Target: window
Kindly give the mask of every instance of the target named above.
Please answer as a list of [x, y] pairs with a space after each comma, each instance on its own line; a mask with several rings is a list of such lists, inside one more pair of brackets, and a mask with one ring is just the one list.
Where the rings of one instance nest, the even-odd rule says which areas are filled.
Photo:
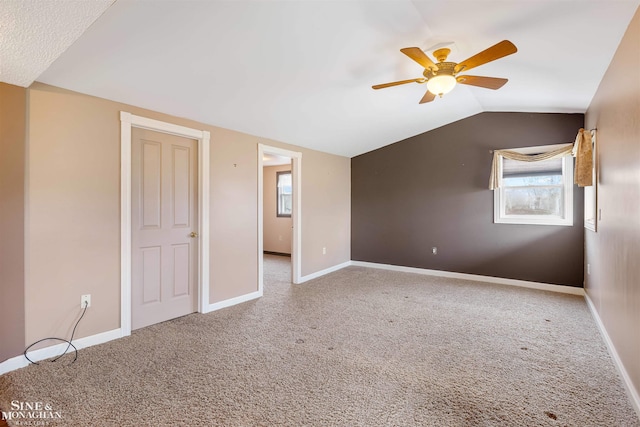
[[[570, 155], [564, 157], [535, 162], [523, 162], [500, 157], [499, 169], [502, 185], [494, 190], [494, 223], [557, 225], [569, 226], [573, 225], [573, 159]], [[553, 146], [533, 147], [510, 150], [525, 154], [537, 154], [555, 150], [564, 145], [551, 145]]]
[[292, 178], [291, 171], [284, 172], [276, 172], [277, 180], [277, 217], [291, 217], [292, 209]]

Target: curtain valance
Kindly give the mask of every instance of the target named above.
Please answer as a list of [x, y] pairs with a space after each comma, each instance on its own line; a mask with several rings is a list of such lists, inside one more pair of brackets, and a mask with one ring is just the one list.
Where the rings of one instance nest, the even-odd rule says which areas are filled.
[[580, 128], [573, 147], [572, 155], [576, 158], [576, 164], [574, 176], [574, 183], [581, 187], [589, 186], [593, 186], [593, 153], [592, 149], [593, 145], [591, 132]]
[[500, 157], [518, 161], [529, 162], [534, 162], [548, 160], [569, 155], [576, 157], [576, 164], [574, 178], [574, 183], [580, 186], [588, 186], [592, 185], [592, 150], [591, 133], [581, 128], [576, 137], [574, 144], [554, 150], [542, 153], [529, 155], [509, 150], [495, 150], [492, 165], [489, 187], [492, 190], [501, 186], [501, 177], [499, 174], [499, 167]]

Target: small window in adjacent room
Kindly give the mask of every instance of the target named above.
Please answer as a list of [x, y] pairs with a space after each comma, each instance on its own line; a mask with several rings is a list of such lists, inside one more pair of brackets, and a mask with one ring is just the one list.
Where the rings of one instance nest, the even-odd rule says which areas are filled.
[[291, 217], [292, 209], [292, 178], [291, 171], [284, 172], [276, 172], [277, 180], [277, 217]]
[[[555, 225], [569, 226], [573, 225], [573, 159], [570, 155], [564, 157], [535, 162], [527, 162], [512, 160], [501, 157], [498, 166], [502, 185], [494, 190], [494, 223]], [[509, 150], [525, 154], [537, 154], [555, 150], [562, 147], [558, 145]]]

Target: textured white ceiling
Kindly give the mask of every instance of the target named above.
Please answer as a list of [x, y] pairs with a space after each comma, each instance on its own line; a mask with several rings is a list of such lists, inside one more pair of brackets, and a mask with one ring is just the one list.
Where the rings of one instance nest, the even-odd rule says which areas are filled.
[[281, 156], [273, 154], [264, 154], [263, 161], [263, 166], [278, 166], [287, 164], [291, 164], [292, 162], [291, 158]]
[[[528, 0], [412, 1], [408, 0], [296, 1], [150, 1], [118, 0], [37, 79], [42, 82], [292, 144], [351, 157], [484, 111], [585, 112], [640, 0]], [[474, 69], [473, 74], [509, 78], [508, 84], [498, 91], [459, 85], [453, 92], [428, 104], [418, 105], [426, 86], [413, 84], [373, 91], [370, 85], [397, 80], [421, 77], [422, 68], [401, 53], [399, 48], [417, 46], [424, 49], [444, 44], [452, 48], [451, 61], [458, 62], [504, 39], [510, 39], [519, 49], [518, 53]]]
[[23, 87], [27, 87], [97, 19], [115, 0], [92, 0], [88, 1], [60, 0], [0, 0], [0, 81]]

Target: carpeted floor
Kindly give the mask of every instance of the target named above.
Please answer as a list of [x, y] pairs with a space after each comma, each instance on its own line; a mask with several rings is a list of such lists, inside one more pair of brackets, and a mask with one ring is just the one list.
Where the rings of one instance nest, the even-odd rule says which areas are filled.
[[0, 377], [0, 407], [6, 411], [11, 400], [48, 402], [63, 418], [48, 425], [89, 426], [636, 426], [640, 425], [588, 308], [581, 297], [512, 287], [354, 267], [350, 267], [301, 285], [289, 285], [289, 258], [265, 256], [265, 297], [205, 315], [195, 314], [135, 331], [130, 337], [82, 350], [76, 363], [69, 366], [70, 359], [28, 367]]

